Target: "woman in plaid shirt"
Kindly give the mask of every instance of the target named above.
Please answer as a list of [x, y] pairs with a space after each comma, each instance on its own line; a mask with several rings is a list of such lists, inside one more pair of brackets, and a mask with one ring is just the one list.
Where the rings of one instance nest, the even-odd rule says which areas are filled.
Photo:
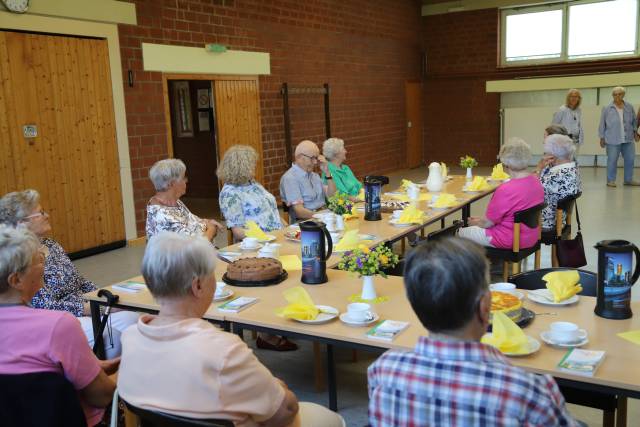
[[405, 285], [408, 299], [421, 322], [429, 331], [429, 337], [421, 337], [412, 352], [389, 350], [368, 368], [369, 398], [369, 419], [371, 426], [465, 426], [579, 426], [567, 411], [563, 397], [551, 376], [532, 374], [512, 365], [497, 349], [479, 342], [488, 326], [491, 300], [488, 284], [488, 265], [482, 247], [468, 240], [459, 238], [449, 238], [418, 247], [408, 255], [405, 270]]

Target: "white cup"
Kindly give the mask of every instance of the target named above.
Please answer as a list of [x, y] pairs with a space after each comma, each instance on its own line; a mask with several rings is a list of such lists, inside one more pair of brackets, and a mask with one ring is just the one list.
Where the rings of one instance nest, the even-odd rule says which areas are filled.
[[415, 200], [419, 199], [420, 195], [420, 188], [415, 185], [409, 185], [407, 188], [407, 196], [411, 199]]
[[560, 321], [558, 322], [554, 322], [550, 324], [550, 331], [549, 329], [550, 337], [555, 341], [561, 343], [567, 343], [580, 341], [580, 340], [585, 338], [587, 334], [585, 330], [579, 328], [576, 324], [569, 322]]
[[215, 292], [214, 297], [219, 297], [225, 294], [226, 292], [225, 288], [226, 284], [224, 282], [218, 281], [216, 283], [216, 288]]
[[257, 238], [251, 237], [245, 237], [242, 242], [241, 246], [246, 249], [252, 249], [257, 247], [259, 243]]
[[347, 313], [350, 320], [357, 322], [364, 322], [373, 320], [374, 315], [369, 304], [363, 303], [352, 303], [347, 306]]
[[339, 230], [343, 230], [344, 228], [344, 219], [342, 215], [336, 215], [335, 220], [336, 218], [336, 229]]
[[490, 290], [493, 291], [512, 292], [516, 289], [516, 285], [511, 283], [505, 282], [497, 282], [499, 283], [494, 283], [489, 285]]
[[439, 194], [436, 194], [432, 195], [432, 197], [431, 202], [435, 204], [438, 200], [440, 195]]
[[402, 214], [403, 210], [394, 210], [392, 214], [392, 219], [394, 219], [396, 220], [400, 218]]
[[333, 213], [328, 213], [323, 217], [323, 221], [325, 224], [328, 231], [333, 232], [331, 231], [336, 231], [336, 219]]

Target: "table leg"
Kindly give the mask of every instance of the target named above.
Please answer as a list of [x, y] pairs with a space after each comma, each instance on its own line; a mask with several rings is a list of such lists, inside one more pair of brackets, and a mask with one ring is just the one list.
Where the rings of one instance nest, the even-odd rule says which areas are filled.
[[335, 369], [334, 350], [333, 345], [327, 343], [327, 372], [328, 380], [329, 402], [329, 409], [337, 413], [337, 393], [336, 374]]
[[[90, 300], [90, 309], [92, 322], [92, 326], [94, 339], [99, 335], [99, 331], [101, 322], [100, 309], [101, 304], [97, 301]], [[96, 349], [96, 357], [99, 359], [104, 360], [106, 356], [104, 349], [104, 345], [100, 348]]]

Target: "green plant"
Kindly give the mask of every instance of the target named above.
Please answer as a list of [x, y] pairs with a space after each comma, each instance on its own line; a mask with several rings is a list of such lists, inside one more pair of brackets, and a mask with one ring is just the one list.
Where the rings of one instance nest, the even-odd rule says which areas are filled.
[[338, 265], [338, 269], [351, 272], [357, 273], [361, 276], [369, 276], [378, 274], [386, 278], [387, 277], [383, 269], [392, 268], [397, 265], [399, 260], [397, 255], [392, 252], [387, 246], [381, 245], [372, 250], [364, 245], [360, 245], [357, 249], [344, 253]]
[[349, 198], [347, 194], [336, 192], [335, 194], [328, 198], [328, 202], [327, 206], [329, 210], [339, 215], [352, 213], [353, 204]]
[[463, 156], [465, 157], [460, 157], [460, 166], [464, 168], [472, 168], [478, 165], [478, 163], [476, 159], [468, 155]]

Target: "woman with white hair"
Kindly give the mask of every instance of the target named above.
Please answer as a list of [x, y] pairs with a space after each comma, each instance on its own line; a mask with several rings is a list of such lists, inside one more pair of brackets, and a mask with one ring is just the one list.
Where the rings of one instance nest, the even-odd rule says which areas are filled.
[[[482, 245], [506, 249], [512, 248], [513, 242], [513, 235], [514, 213], [541, 204], [544, 199], [544, 191], [537, 177], [528, 171], [528, 164], [532, 156], [529, 145], [521, 139], [513, 138], [501, 147], [499, 154], [500, 161], [511, 178], [499, 186], [494, 193], [487, 207], [484, 217], [469, 217], [468, 222], [470, 226], [460, 230], [459, 235], [474, 241]], [[520, 246], [524, 248], [531, 247], [537, 242], [539, 230], [522, 224], [520, 234]]]
[[327, 161], [327, 172], [323, 171], [322, 176], [323, 184], [327, 186], [327, 196], [333, 195], [336, 191], [342, 193], [346, 194], [354, 198], [358, 195], [363, 185], [357, 179], [349, 167], [345, 163], [347, 151], [344, 146], [344, 140], [337, 138], [330, 138], [323, 142], [323, 154]]
[[[147, 245], [142, 265], [142, 273], [149, 290], [160, 307], [158, 315], [143, 315], [136, 326], [127, 330], [123, 336], [124, 348], [118, 380], [118, 392], [125, 401], [140, 408], [200, 419], [229, 419], [237, 426], [287, 426], [295, 422], [306, 426], [343, 426], [341, 417], [315, 404], [299, 404], [296, 397], [283, 382], [275, 378], [257, 359], [250, 348], [236, 335], [223, 331], [201, 318], [210, 307], [216, 287], [214, 250], [205, 239], [164, 232], [151, 238]], [[315, 411], [313, 419], [307, 419], [307, 407]]]
[[[0, 349], [0, 375], [16, 375], [40, 372], [53, 372], [64, 376], [77, 391], [89, 426], [94, 426], [101, 421], [105, 406], [110, 402], [116, 385], [108, 376], [117, 370], [119, 359], [100, 362], [92, 352], [78, 323], [71, 315], [66, 312], [35, 309], [29, 305], [33, 297], [43, 285], [43, 274], [45, 267], [45, 250], [37, 236], [24, 227], [15, 228], [5, 224], [0, 224]], [[23, 425], [12, 423], [10, 410], [8, 420], [3, 418], [3, 425]], [[51, 425], [52, 419], [42, 420], [42, 425]], [[34, 406], [33, 411], [38, 411], [38, 407]], [[28, 400], [32, 396], [22, 396]]]
[[547, 205], [542, 212], [543, 230], [555, 229], [555, 213], [558, 201], [564, 198], [575, 194], [581, 191], [581, 182], [577, 165], [573, 159], [576, 148], [572, 140], [568, 136], [560, 135], [550, 135], [545, 139], [544, 146], [544, 155], [543, 159], [545, 166], [540, 172], [540, 181], [544, 189], [545, 201]]
[[213, 219], [202, 219], [192, 213], [180, 199], [186, 192], [187, 179], [186, 174], [186, 165], [180, 159], [165, 159], [155, 163], [149, 171], [149, 176], [157, 193], [150, 200], [147, 205], [146, 233], [148, 239], [161, 231], [172, 231], [191, 236], [204, 236], [211, 242], [223, 226]]
[[600, 147], [606, 148], [607, 160], [607, 187], [616, 187], [617, 163], [621, 153], [624, 160], [624, 185], [640, 186], [640, 182], [633, 180], [633, 173], [635, 158], [635, 146], [634, 141], [638, 141], [639, 137], [637, 133], [637, 119], [632, 105], [624, 100], [625, 88], [619, 86], [613, 88], [612, 93], [613, 101], [602, 109], [599, 127]]
[[283, 225], [278, 211], [275, 197], [270, 193], [259, 183], [255, 181], [255, 172], [258, 156], [254, 148], [246, 145], [234, 145], [226, 151], [217, 169], [217, 176], [224, 184], [219, 196], [219, 205], [227, 225], [232, 231], [234, 238], [238, 241], [244, 238], [244, 227], [247, 221], [253, 221], [265, 232], [281, 229]]
[[[97, 286], [80, 274], [63, 248], [57, 241], [50, 237], [51, 227], [49, 220], [49, 216], [40, 203], [40, 194], [35, 190], [29, 189], [24, 191], [8, 193], [0, 199], [0, 223], [16, 226], [20, 225], [24, 226], [36, 235], [40, 240], [47, 253], [44, 272], [44, 286], [36, 292], [31, 302], [32, 307], [51, 310], [67, 311], [78, 319], [90, 345], [94, 344], [93, 328], [89, 303], [84, 301], [83, 294], [96, 290]], [[104, 332], [105, 353], [108, 358], [116, 357], [121, 353], [120, 336], [122, 331], [137, 321], [138, 313], [113, 309], [110, 319], [109, 326]]]
[[552, 120], [552, 124], [558, 124], [564, 126], [577, 149], [583, 144], [584, 138], [580, 105], [581, 103], [581, 94], [579, 90], [575, 89], [570, 89], [567, 93], [565, 102], [553, 116]]

